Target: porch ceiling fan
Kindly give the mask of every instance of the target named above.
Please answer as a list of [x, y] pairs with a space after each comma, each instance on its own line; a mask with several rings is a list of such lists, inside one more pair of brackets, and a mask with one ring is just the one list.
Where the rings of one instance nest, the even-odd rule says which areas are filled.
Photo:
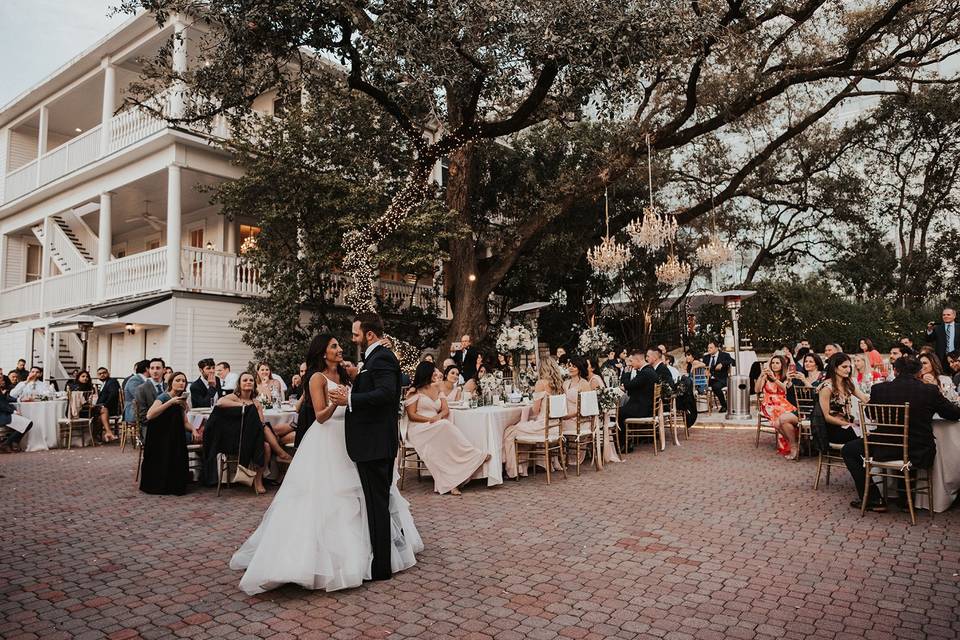
[[163, 220], [149, 213], [149, 200], [144, 200], [144, 211], [137, 217], [125, 219], [127, 223], [145, 222], [155, 230], [159, 231], [162, 228], [166, 226], [166, 222]]

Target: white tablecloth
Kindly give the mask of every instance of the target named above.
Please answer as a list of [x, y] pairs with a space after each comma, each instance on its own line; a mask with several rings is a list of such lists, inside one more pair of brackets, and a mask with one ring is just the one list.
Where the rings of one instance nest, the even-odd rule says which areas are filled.
[[504, 406], [489, 406], [472, 409], [451, 409], [450, 418], [472, 444], [486, 453], [490, 454], [491, 458], [473, 477], [478, 478], [487, 478], [488, 487], [498, 485], [503, 483], [503, 463], [502, 448], [505, 428], [521, 421], [525, 407], [513, 405]]
[[[264, 409], [264, 418], [273, 425], [292, 423], [296, 423], [297, 414], [295, 411], [276, 409]], [[202, 411], [192, 410], [188, 412], [188, 419], [194, 428], [198, 428], [204, 423], [211, 413], [210, 411]]]
[[[937, 451], [931, 473], [934, 496], [934, 511], [939, 513], [947, 510], [953, 503], [960, 489], [960, 422], [935, 419], [932, 424], [935, 437]], [[918, 495], [916, 507], [927, 508], [927, 500], [925, 495]]]
[[26, 451], [41, 451], [58, 447], [58, 429], [57, 420], [66, 415], [67, 400], [53, 400], [49, 401], [23, 402], [19, 403], [18, 407], [21, 414], [34, 423], [30, 431], [25, 434], [20, 446]]

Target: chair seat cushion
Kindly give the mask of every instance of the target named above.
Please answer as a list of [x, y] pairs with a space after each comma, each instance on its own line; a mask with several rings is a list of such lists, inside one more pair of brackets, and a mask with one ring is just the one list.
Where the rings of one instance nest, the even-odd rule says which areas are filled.
[[878, 461], [870, 458], [866, 460], [873, 467], [888, 469], [908, 469], [912, 466], [910, 462], [904, 463], [904, 460]]
[[568, 429], [563, 431], [563, 435], [568, 438], [577, 438], [582, 440], [587, 439], [592, 437], [594, 433], [588, 430], [582, 430], [579, 435], [579, 437], [575, 429]]
[[651, 425], [657, 423], [657, 419], [653, 417], [649, 417], [645, 418], [629, 418], [624, 421], [625, 425]]
[[[544, 439], [542, 435], [532, 435], [522, 434], [524, 435], [519, 435], [515, 438], [515, 442], [525, 444], [539, 444], [544, 442]], [[560, 438], [559, 434], [551, 433], [549, 437], [549, 443], [556, 443]]]

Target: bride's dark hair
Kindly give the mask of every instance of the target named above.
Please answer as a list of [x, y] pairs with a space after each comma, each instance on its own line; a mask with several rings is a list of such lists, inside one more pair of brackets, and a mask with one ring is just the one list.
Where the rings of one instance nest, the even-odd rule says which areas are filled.
[[424, 361], [419, 364], [416, 368], [412, 385], [413, 388], [418, 390], [431, 384], [433, 373], [436, 368], [435, 364], [430, 362]]
[[[308, 370], [306, 376], [302, 381], [303, 387], [308, 387], [310, 379], [314, 373], [326, 371], [327, 366], [325, 358], [326, 352], [330, 344], [336, 337], [331, 334], [319, 334], [313, 338], [308, 348], [305, 360]], [[347, 371], [342, 362], [337, 364], [337, 372], [340, 379], [339, 384], [350, 385], [350, 379]]]

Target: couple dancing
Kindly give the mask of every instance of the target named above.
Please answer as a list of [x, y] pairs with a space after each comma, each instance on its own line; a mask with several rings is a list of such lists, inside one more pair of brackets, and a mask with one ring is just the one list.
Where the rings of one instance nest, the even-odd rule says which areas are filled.
[[376, 313], [363, 313], [353, 322], [353, 342], [365, 349], [363, 365], [352, 385], [343, 364], [343, 350], [333, 336], [317, 336], [311, 343], [306, 360], [309, 370], [304, 381], [304, 394], [299, 420], [297, 452], [282, 484], [257, 529], [233, 556], [229, 567], [246, 570], [239, 585], [250, 596], [291, 582], [309, 589], [337, 590], [361, 585], [364, 580], [384, 580], [416, 563], [415, 553], [424, 549], [407, 504], [394, 485], [394, 463], [398, 446], [398, 412], [400, 404], [401, 376], [398, 360], [391, 350], [380, 344], [384, 333], [382, 321]]

